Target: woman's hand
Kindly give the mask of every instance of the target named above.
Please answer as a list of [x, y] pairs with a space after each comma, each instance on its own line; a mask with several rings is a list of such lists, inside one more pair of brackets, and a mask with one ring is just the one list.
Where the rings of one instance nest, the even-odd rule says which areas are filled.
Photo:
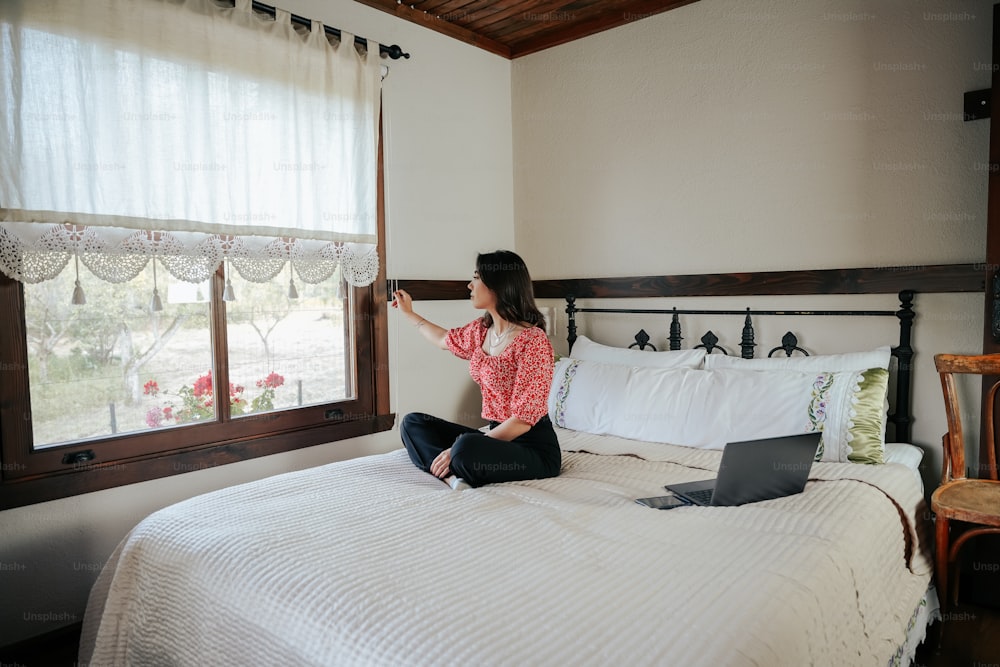
[[393, 294], [393, 298], [392, 307], [399, 309], [403, 314], [409, 314], [413, 312], [412, 303], [412, 297], [404, 290], [396, 290]]
[[450, 448], [441, 452], [432, 462], [430, 466], [430, 472], [435, 476], [442, 479], [450, 475], [450, 465], [451, 459]]
[[441, 349], [448, 349], [446, 342], [447, 330], [426, 320], [421, 316], [413, 311], [413, 299], [405, 290], [395, 290], [393, 294], [392, 307], [398, 309], [406, 319], [418, 329], [425, 339]]

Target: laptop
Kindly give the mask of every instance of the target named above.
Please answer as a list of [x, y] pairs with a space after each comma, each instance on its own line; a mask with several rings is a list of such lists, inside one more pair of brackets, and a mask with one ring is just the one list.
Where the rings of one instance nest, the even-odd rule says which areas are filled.
[[686, 483], [666, 485], [666, 489], [691, 504], [706, 506], [733, 506], [796, 494], [803, 491], [821, 436], [820, 432], [730, 443], [725, 446], [717, 478]]

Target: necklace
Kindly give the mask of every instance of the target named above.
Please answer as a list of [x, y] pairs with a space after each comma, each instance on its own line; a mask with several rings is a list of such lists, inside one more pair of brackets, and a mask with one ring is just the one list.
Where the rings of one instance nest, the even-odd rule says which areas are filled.
[[496, 348], [500, 346], [510, 333], [517, 327], [510, 323], [504, 332], [498, 334], [496, 330], [496, 324], [490, 329], [490, 338], [489, 347], [491, 352]]

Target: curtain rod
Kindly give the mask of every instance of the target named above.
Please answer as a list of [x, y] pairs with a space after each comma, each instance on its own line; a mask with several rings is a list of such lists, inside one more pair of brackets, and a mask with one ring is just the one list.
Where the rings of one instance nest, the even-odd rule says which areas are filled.
[[[411, 54], [403, 52], [402, 48], [397, 45], [386, 46], [380, 43], [379, 48], [380, 55], [385, 55], [394, 60], [398, 59], [401, 57], [409, 59]], [[276, 10], [275, 6], [252, 0], [252, 9], [269, 15], [274, 18]], [[292, 13], [290, 19], [291, 23], [299, 25], [307, 28], [311, 28], [313, 22], [309, 19]], [[341, 30], [323, 24], [324, 32], [339, 39], [341, 39]], [[354, 39], [355, 44], [365, 47], [367, 46], [367, 39], [356, 35]]]

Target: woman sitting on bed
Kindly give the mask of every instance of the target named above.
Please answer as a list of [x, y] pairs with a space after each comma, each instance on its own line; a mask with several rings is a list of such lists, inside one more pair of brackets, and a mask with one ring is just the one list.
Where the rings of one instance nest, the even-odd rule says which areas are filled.
[[486, 311], [483, 316], [464, 326], [448, 330], [430, 322], [413, 311], [411, 296], [402, 290], [395, 291], [393, 304], [430, 342], [470, 362], [470, 373], [482, 391], [482, 417], [489, 421], [489, 430], [485, 432], [420, 413], [407, 414], [401, 425], [401, 437], [414, 464], [457, 489], [467, 486], [558, 476], [560, 470], [561, 454], [557, 438], [547, 414], [547, 399], [553, 375], [554, 353], [545, 333], [545, 319], [534, 303], [531, 279], [524, 261], [512, 251], [498, 251], [478, 256], [474, 276], [468, 287], [473, 307]]

